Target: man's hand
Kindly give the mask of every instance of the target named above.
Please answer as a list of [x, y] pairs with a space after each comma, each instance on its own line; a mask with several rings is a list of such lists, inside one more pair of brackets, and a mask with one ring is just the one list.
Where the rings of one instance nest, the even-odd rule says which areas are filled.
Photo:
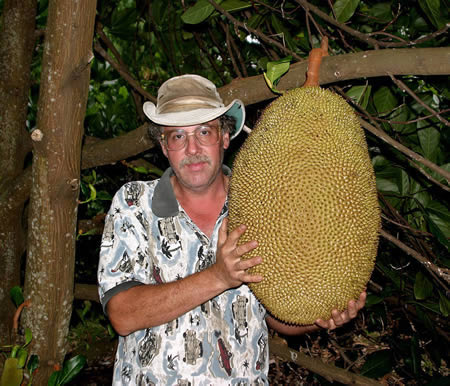
[[332, 330], [343, 325], [347, 323], [357, 316], [357, 313], [364, 307], [366, 300], [367, 295], [365, 291], [360, 294], [358, 301], [350, 300], [346, 311], [340, 312], [336, 309], [332, 311], [332, 317], [327, 321], [320, 319], [316, 320], [315, 324], [325, 329]]
[[246, 229], [246, 225], [241, 225], [227, 235], [227, 229], [228, 219], [224, 219], [219, 231], [218, 243], [216, 257], [216, 263], [211, 267], [214, 271], [218, 279], [223, 282], [227, 289], [237, 287], [243, 283], [256, 282], [262, 281], [263, 277], [260, 275], [252, 275], [246, 272], [247, 269], [259, 264], [263, 261], [259, 256], [246, 260], [241, 260], [241, 257], [245, 254], [256, 248], [258, 245], [256, 241], [251, 241], [238, 246], [239, 239], [244, 233]]

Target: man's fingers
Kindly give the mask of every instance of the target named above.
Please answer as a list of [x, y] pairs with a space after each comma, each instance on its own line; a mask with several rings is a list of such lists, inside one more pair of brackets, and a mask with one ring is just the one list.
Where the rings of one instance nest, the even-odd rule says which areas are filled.
[[236, 228], [231, 231], [228, 235], [228, 241], [234, 245], [236, 245], [239, 239], [245, 232], [247, 228], [243, 223]]
[[226, 241], [228, 236], [227, 231], [228, 222], [228, 218], [225, 218], [222, 223], [219, 229], [218, 240], [218, 248], [222, 246]]
[[367, 293], [364, 291], [360, 294], [359, 298], [356, 303], [356, 308], [357, 306], [358, 311], [362, 309], [365, 305], [367, 297]]
[[337, 310], [333, 310], [332, 313], [332, 321], [334, 322], [335, 326], [341, 326], [345, 322], [344, 318], [345, 314], [344, 313], [342, 314], [338, 311]]
[[253, 275], [246, 273], [242, 276], [242, 282], [247, 283], [255, 283], [260, 282], [263, 280], [263, 276], [258, 274]]
[[325, 329], [332, 330], [343, 325], [356, 317], [359, 311], [364, 307], [366, 300], [367, 295], [365, 291], [360, 294], [360, 295], [358, 300], [350, 300], [348, 304], [348, 308], [344, 311], [340, 312], [336, 309], [332, 310], [331, 317], [330, 319], [326, 321], [322, 319], [315, 320], [315, 324]]
[[328, 322], [327, 324], [324, 320], [320, 319], [317, 319], [315, 322], [315, 324], [322, 328], [324, 328], [324, 329], [328, 328]]
[[235, 248], [234, 252], [238, 258], [239, 257], [240, 257], [254, 249], [258, 246], [257, 242], [255, 241], [250, 241]]
[[357, 302], [356, 302], [352, 300], [348, 302], [348, 314], [351, 319], [355, 318], [357, 315], [358, 311]]
[[250, 259], [245, 260], [241, 260], [238, 264], [239, 264], [239, 270], [244, 270], [244, 271], [250, 268], [260, 264], [262, 261], [261, 257], [257, 256]]

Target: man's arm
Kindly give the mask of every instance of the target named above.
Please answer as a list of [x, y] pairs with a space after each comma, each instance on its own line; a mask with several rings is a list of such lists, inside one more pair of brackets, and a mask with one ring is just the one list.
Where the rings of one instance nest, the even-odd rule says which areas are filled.
[[137, 330], [148, 328], [166, 323], [173, 320], [218, 295], [227, 289], [236, 287], [244, 283], [261, 281], [262, 277], [258, 275], [250, 275], [245, 271], [249, 268], [260, 263], [261, 259], [257, 257], [247, 260], [241, 260], [241, 256], [257, 247], [257, 243], [253, 241], [237, 246], [238, 238], [245, 232], [245, 226], [241, 226], [231, 232], [227, 236], [227, 220], [225, 219], [219, 231], [218, 245], [216, 257], [216, 263], [203, 271], [173, 282], [161, 284], [136, 286], [114, 295], [107, 304], [107, 312], [112, 325], [120, 335], [127, 335]]
[[360, 295], [358, 300], [350, 300], [348, 304], [348, 308], [342, 312], [335, 310], [332, 311], [332, 316], [328, 321], [320, 319], [316, 320], [314, 324], [302, 326], [285, 324], [269, 315], [266, 317], [266, 321], [269, 327], [282, 334], [287, 335], [299, 335], [319, 330], [321, 328], [332, 330], [347, 323], [356, 317], [358, 312], [364, 307], [366, 299], [366, 292], [362, 292]]

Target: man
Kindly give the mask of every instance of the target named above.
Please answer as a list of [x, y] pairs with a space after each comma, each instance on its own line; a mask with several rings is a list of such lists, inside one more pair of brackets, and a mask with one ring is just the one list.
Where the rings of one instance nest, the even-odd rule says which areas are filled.
[[335, 310], [330, 321], [318, 321], [312, 326], [290, 326], [276, 320], [267, 313], [245, 284], [264, 280], [261, 276], [247, 274], [247, 269], [261, 263], [261, 256], [241, 261], [243, 255], [257, 247], [257, 240], [238, 246], [239, 237], [245, 232], [245, 224], [227, 234], [227, 192], [230, 170], [222, 165], [225, 150], [244, 125], [245, 111], [242, 102], [237, 99], [225, 107], [213, 83], [197, 75], [185, 75], [169, 79], [160, 87], [156, 106], [148, 101], [144, 106], [145, 115], [155, 124], [157, 138], [171, 166], [159, 180], [127, 183], [116, 193], [107, 217], [101, 249], [99, 271], [100, 298], [112, 324], [120, 335], [114, 371], [114, 384], [151, 385], [267, 384], [268, 362], [267, 325], [284, 334], [300, 334], [323, 327], [332, 329], [354, 318], [365, 302], [365, 293], [356, 301], [350, 301], [348, 310], [341, 313]]

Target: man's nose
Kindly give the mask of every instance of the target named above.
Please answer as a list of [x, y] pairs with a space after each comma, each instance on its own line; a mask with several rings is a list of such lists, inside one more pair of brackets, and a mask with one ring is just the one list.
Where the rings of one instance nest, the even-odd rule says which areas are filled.
[[193, 133], [186, 137], [186, 153], [191, 154], [197, 154], [200, 150], [200, 145], [198, 142], [198, 141]]

